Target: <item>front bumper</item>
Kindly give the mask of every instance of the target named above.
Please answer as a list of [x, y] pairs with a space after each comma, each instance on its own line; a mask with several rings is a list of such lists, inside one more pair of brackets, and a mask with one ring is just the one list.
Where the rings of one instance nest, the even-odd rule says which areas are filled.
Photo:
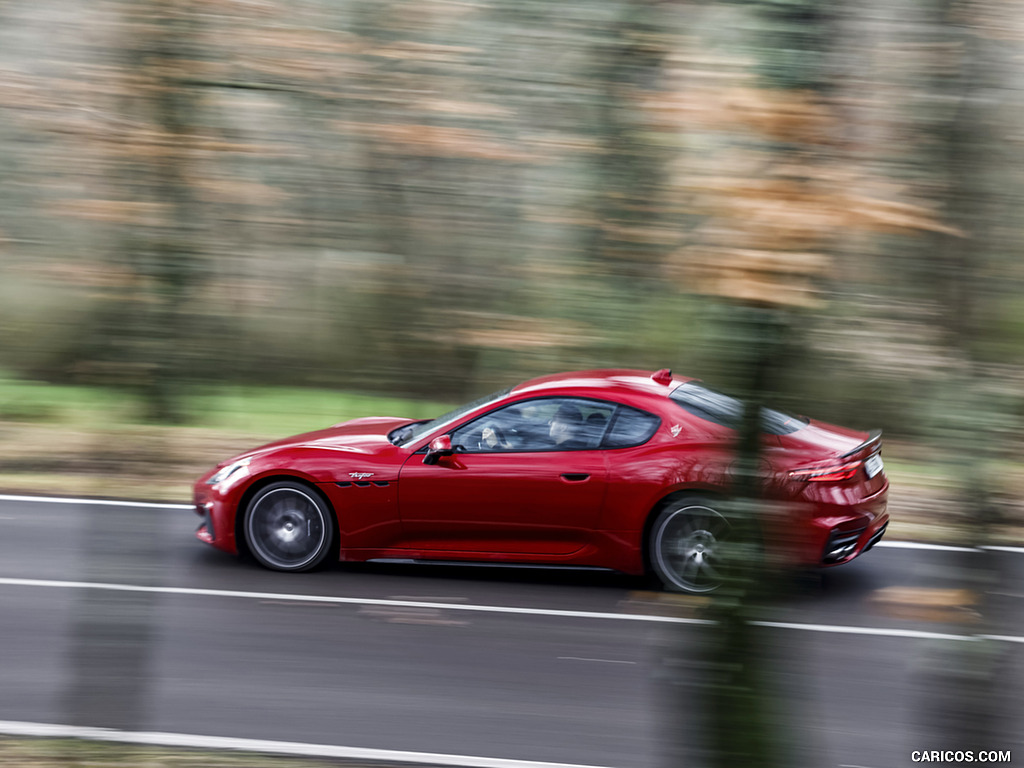
[[195, 533], [197, 538], [205, 543], [212, 544], [216, 538], [211, 511], [213, 506], [212, 502], [207, 502], [196, 505], [195, 511], [202, 519]]
[[237, 555], [237, 544], [235, 539], [233, 510], [235, 506], [232, 500], [220, 493], [216, 486], [207, 485], [204, 478], [194, 485], [194, 510], [201, 520], [195, 532], [196, 538], [219, 549]]

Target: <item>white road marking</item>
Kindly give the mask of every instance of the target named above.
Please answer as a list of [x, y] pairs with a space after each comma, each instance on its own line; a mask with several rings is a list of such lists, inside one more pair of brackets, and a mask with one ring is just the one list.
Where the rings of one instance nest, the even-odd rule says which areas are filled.
[[[790, 629], [806, 631], [829, 633], [854, 634], [889, 637], [928, 639], [957, 640], [974, 641], [988, 637], [984, 636], [963, 635], [903, 629], [814, 624], [764, 621], [753, 621], [752, 625], [770, 628]], [[991, 639], [998, 639], [993, 636]]]
[[971, 552], [978, 551], [978, 548], [972, 547], [963, 547], [916, 542], [894, 541], [880, 541], [874, 546], [881, 547], [922, 550], [958, 552]]
[[709, 624], [708, 620], [688, 618], [566, 610], [400, 600], [314, 595], [297, 595], [285, 593], [255, 592], [232, 590], [137, 585], [113, 583], [26, 579], [5, 577], [0, 579], [0, 586], [16, 586], [73, 589], [92, 589], [127, 592], [255, 599], [265, 601], [301, 602], [453, 610], [506, 614], [518, 614], [574, 618], [606, 619], [662, 623]]
[[[417, 608], [507, 614], [678, 624], [709, 625], [715, 622], [705, 619], [639, 614], [598, 612], [451, 603], [437, 603], [366, 598], [211, 589], [136, 585], [112, 583], [45, 580], [0, 577], [0, 586], [18, 586], [43, 588], [88, 589], [129, 592], [254, 599], [260, 601], [302, 602], [404, 608]], [[762, 621], [753, 621], [753, 625], [763, 627], [818, 632], [910, 638], [964, 640], [972, 641], [987, 639], [1007, 642], [1024, 643], [1024, 637], [997, 635], [961, 635], [902, 629]]]
[[420, 596], [398, 595], [392, 595], [387, 599], [400, 601], [405, 600], [415, 600], [433, 602], [444, 602], [448, 601], [463, 602], [469, 598], [457, 596]]
[[175, 733], [123, 731], [114, 729], [14, 721], [0, 721], [0, 733], [11, 736], [59, 738], [74, 738], [88, 740], [168, 747], [239, 750], [253, 752], [328, 758], [335, 758], [478, 768], [600, 768], [592, 766], [474, 756], [392, 750], [280, 741], [222, 737]]
[[94, 499], [34, 496], [0, 494], [0, 501], [37, 502], [60, 504], [114, 506], [161, 509], [194, 510], [194, 505], [184, 504], [163, 503]]
[[1024, 554], [1024, 547], [1019, 547], [999, 545], [984, 545], [977, 547], [965, 547], [918, 542], [900, 541], [882, 541], [877, 543], [875, 547], [882, 547], [919, 550], [936, 551], [964, 552], [994, 551], [1020, 554]]
[[611, 663], [633, 665], [638, 663], [634, 661], [608, 659], [590, 658], [567, 656], [559, 656], [557, 660], [569, 660], [589, 662]]
[[1024, 643], [1024, 637], [1014, 636], [992, 635], [986, 635], [982, 638], [998, 641], [1017, 643]]

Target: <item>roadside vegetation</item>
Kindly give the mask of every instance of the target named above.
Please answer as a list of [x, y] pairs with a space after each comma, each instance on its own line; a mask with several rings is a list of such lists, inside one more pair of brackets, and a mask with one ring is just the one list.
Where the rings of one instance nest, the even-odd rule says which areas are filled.
[[[326, 758], [306, 759], [229, 750], [175, 749], [129, 745], [114, 743], [64, 739], [25, 739], [0, 736], [0, 768], [67, 768], [72, 765], [93, 768], [357, 768], [371, 764], [362, 761]], [[387, 763], [373, 762], [374, 768], [389, 768]]]

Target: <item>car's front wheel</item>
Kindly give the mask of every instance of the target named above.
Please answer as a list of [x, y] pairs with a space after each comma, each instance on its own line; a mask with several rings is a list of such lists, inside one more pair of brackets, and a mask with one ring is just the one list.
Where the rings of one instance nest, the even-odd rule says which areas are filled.
[[260, 564], [270, 569], [282, 571], [306, 571], [314, 568], [322, 563], [331, 550], [334, 534], [334, 527], [331, 514], [326, 504], [314, 490], [298, 482], [281, 481], [269, 485], [259, 491], [250, 501], [245, 510], [244, 523], [245, 540], [251, 553]]
[[730, 524], [715, 507], [715, 503], [707, 499], [688, 497], [670, 502], [658, 515], [650, 530], [648, 546], [651, 567], [666, 589], [697, 594], [709, 593], [722, 584], [722, 545], [729, 536]]

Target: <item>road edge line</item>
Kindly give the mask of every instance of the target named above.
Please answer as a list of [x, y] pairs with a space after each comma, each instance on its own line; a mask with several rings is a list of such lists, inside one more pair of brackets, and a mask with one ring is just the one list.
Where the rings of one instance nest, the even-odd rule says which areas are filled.
[[194, 505], [158, 502], [150, 502], [119, 500], [111, 500], [83, 498], [55, 497], [5, 494], [0, 494], [0, 501], [40, 502], [44, 503], [113, 506], [181, 510], [194, 510]]
[[684, 624], [712, 624], [710, 620], [696, 618], [626, 613], [618, 613], [492, 605], [436, 602], [357, 597], [200, 588], [127, 584], [106, 582], [31, 579], [11, 577], [0, 577], [0, 586], [12, 586], [66, 589], [91, 589], [107, 591], [258, 600], [270, 600], [293, 603], [309, 603], [461, 611], [482, 613], [549, 616], [557, 618], [572, 618]]
[[601, 768], [605, 767], [500, 758], [367, 748], [255, 739], [160, 732], [127, 731], [109, 728], [14, 721], [0, 721], [0, 735], [36, 738], [65, 738], [166, 747], [230, 750], [312, 757], [364, 760], [380, 762], [478, 768]]
[[[269, 600], [284, 602], [336, 604], [428, 609], [500, 614], [549, 616], [559, 618], [572, 618], [697, 625], [712, 625], [715, 621], [697, 618], [643, 614], [596, 612], [455, 603], [445, 603], [320, 595], [300, 595], [285, 593], [253, 592], [230, 590], [121, 584], [102, 582], [84, 582], [0, 577], [0, 586], [18, 586], [43, 588], [92, 589], [127, 592]], [[989, 639], [1004, 642], [1024, 642], [1024, 637], [1005, 635], [960, 635], [908, 629], [789, 622], [751, 621], [752, 626], [818, 632], [927, 639], [976, 641], [980, 639]]]

